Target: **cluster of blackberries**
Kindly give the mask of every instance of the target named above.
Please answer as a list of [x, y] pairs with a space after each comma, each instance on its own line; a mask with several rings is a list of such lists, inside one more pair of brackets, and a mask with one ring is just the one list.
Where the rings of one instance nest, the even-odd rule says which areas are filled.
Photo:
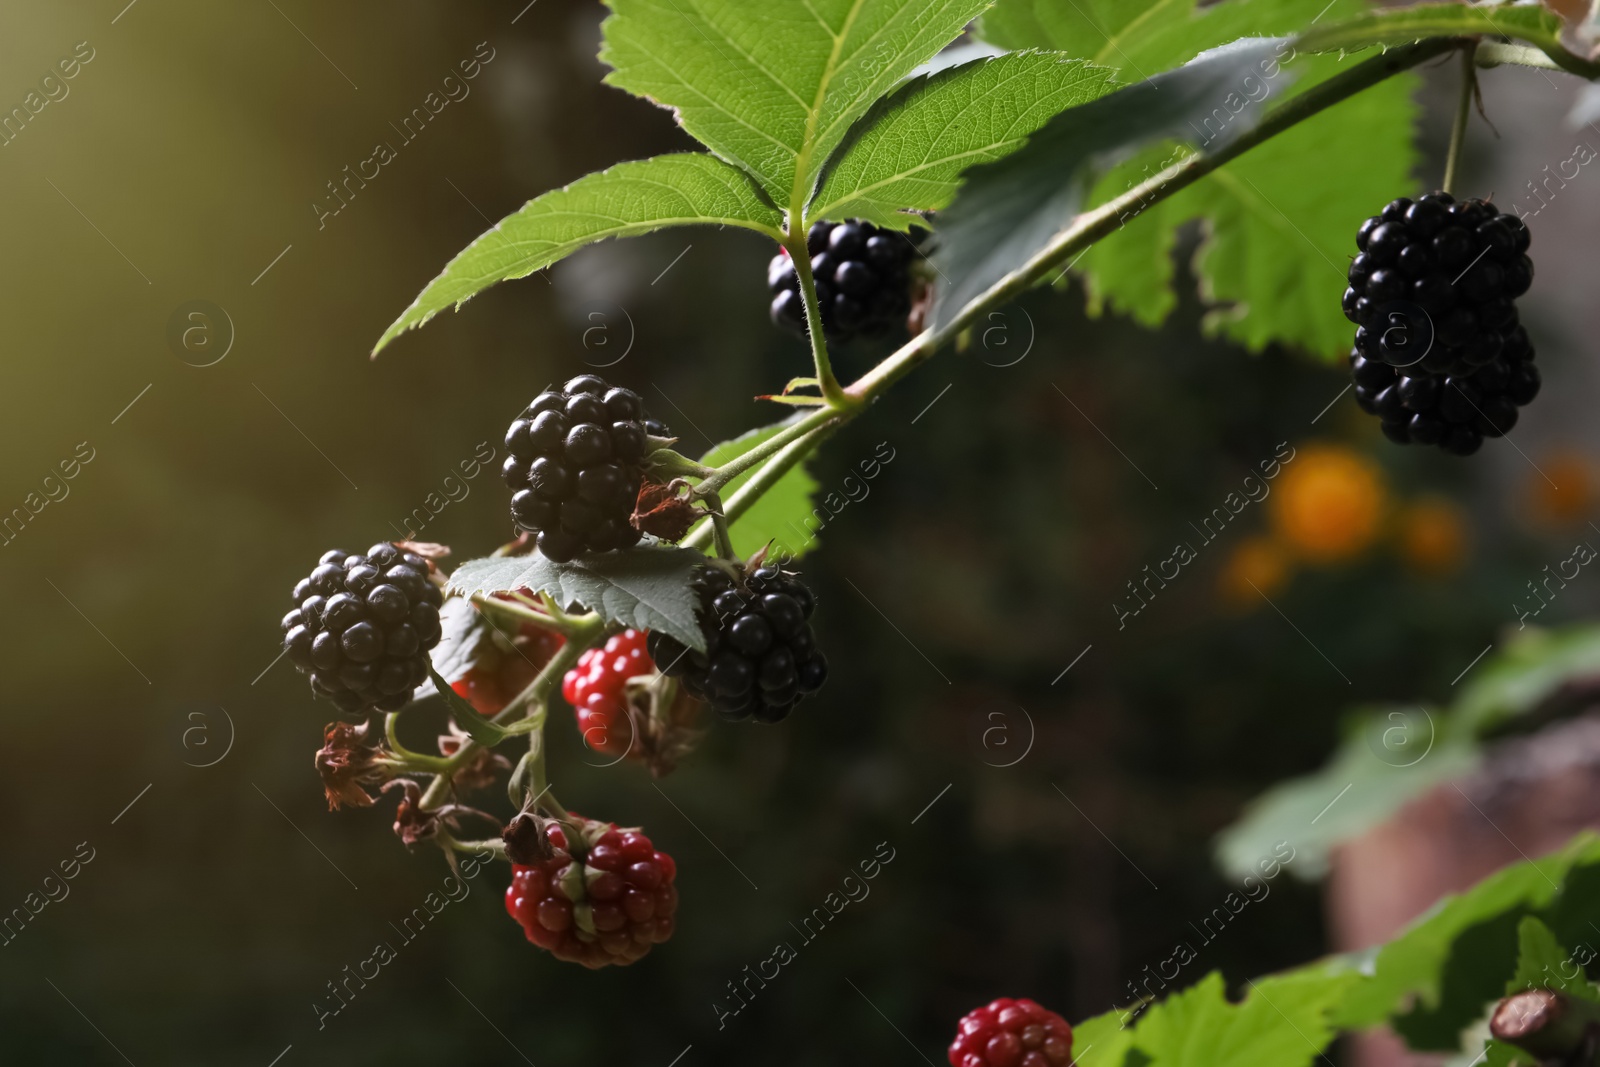
[[752, 718], [769, 723], [783, 720], [797, 701], [820, 688], [827, 677], [827, 659], [816, 649], [813, 631], [807, 621], [814, 610], [814, 596], [795, 574], [767, 565], [737, 578], [715, 565], [698, 569], [691, 581], [701, 599], [700, 624], [708, 645], [705, 652], [688, 649], [666, 633], [651, 631], [646, 648], [661, 672], [677, 678], [692, 696], [707, 700], [725, 720]]
[[1540, 387], [1532, 348], [1514, 302], [1532, 285], [1533, 267], [1527, 252], [1532, 237], [1523, 221], [1483, 200], [1457, 200], [1438, 191], [1415, 199], [1398, 198], [1361, 226], [1343, 300], [1344, 314], [1358, 326], [1351, 360], [1358, 405], [1381, 418], [1384, 434], [1398, 443], [1436, 444], [1452, 454], [1467, 455], [1478, 450], [1484, 437], [1502, 436], [1514, 426], [1518, 407], [1531, 402]]
[[416, 687], [428, 676], [429, 652], [441, 638], [439, 607], [443, 600], [441, 589], [429, 579], [429, 564], [423, 557], [380, 542], [363, 555], [339, 550], [327, 551], [309, 577], [297, 583], [293, 595], [298, 606], [282, 619], [285, 649], [302, 672], [310, 675], [313, 693], [329, 698], [343, 711], [397, 710], [409, 702]]
[[599, 552], [633, 547], [642, 535], [630, 523], [642, 481], [642, 461], [647, 451], [647, 434], [654, 431], [665, 437], [665, 427], [645, 418], [640, 396], [629, 389], [612, 387], [595, 375], [583, 375], [570, 380], [561, 389], [542, 392], [510, 425], [505, 440], [509, 452], [501, 472], [512, 491], [511, 513], [518, 527], [535, 534], [538, 551], [554, 562], [568, 562], [586, 551]]
[[[916, 242], [921, 230], [907, 235], [859, 221], [839, 223], [818, 222], [807, 231], [807, 242], [825, 337], [831, 342], [845, 342], [858, 335], [879, 333], [905, 318], [911, 307], [911, 267], [918, 254]], [[774, 323], [805, 336], [806, 324], [799, 277], [787, 250], [782, 248], [769, 264], [768, 281], [773, 297], [769, 312]]]

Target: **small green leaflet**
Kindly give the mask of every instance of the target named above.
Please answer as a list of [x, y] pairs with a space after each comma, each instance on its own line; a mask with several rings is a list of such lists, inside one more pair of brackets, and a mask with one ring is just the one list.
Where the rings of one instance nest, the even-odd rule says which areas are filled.
[[613, 13], [604, 21], [601, 60], [614, 68], [605, 81], [674, 110], [684, 128], [719, 155], [748, 169], [775, 203], [787, 209], [803, 207], [823, 166], [856, 119], [908, 74], [954, 39], [989, 4], [987, 0], [606, 0]]
[[[1209, 332], [1223, 334], [1254, 351], [1281, 342], [1329, 359], [1348, 351], [1353, 328], [1342, 315], [1339, 300], [1357, 226], [1398, 189], [1412, 189], [1415, 75], [1398, 75], [1291, 129], [1152, 208], [1085, 253], [1075, 268], [1088, 287], [1091, 311], [1109, 307], [1154, 327], [1175, 309], [1173, 252], [1179, 229], [1198, 217], [1207, 224], [1194, 262], [1203, 297], [1216, 306], [1205, 322]], [[999, 0], [980, 25], [984, 39], [1009, 48], [1036, 47], [1064, 50], [1116, 68], [1127, 82], [1171, 68], [1199, 52], [1247, 34], [1289, 35], [1366, 12], [1363, 0], [1336, 0], [1328, 6], [1295, 0], [1226, 0], [1200, 8], [1193, 0]], [[1152, 151], [1107, 174], [1089, 199], [1095, 204], [1122, 193], [1161, 167], [1161, 156]], [[1244, 112], [1275, 106], [1285, 94], [1279, 64], [1246, 86], [1244, 97], [1259, 97]], [[1301, 89], [1341, 69], [1336, 56], [1299, 56], [1287, 69], [1299, 72]], [[1230, 104], [1210, 124], [1227, 129]]]
[[[1540, 988], [1558, 989], [1574, 997], [1600, 1003], [1600, 994], [1584, 975], [1583, 957], [1576, 956], [1563, 947], [1548, 926], [1536, 917], [1525, 916], [1517, 928], [1518, 945], [1517, 970], [1505, 989], [1507, 996], [1531, 989]], [[1592, 961], [1594, 953], [1589, 949], [1585, 956]]]
[[1193, 986], [1151, 1007], [1138, 1022], [1133, 1040], [1134, 1051], [1144, 1054], [1150, 1067], [1305, 1067], [1318, 1057], [1335, 1035], [1328, 1015], [1358, 978], [1354, 972], [1307, 968], [1250, 982], [1241, 1002], [1228, 1002], [1221, 974], [1214, 971]]
[[[807, 524], [813, 519], [812, 496], [819, 486], [801, 462], [795, 465], [730, 526], [730, 535], [737, 553], [745, 559], [772, 541], [776, 549], [797, 558], [815, 546], [814, 527]], [[715, 446], [698, 461], [709, 466], [722, 465], [758, 446], [788, 427], [795, 419], [757, 429]], [[720, 494], [725, 504], [739, 487], [760, 469], [759, 465], [733, 480]]]
[[741, 170], [707, 154], [683, 153], [620, 164], [538, 197], [482, 234], [449, 262], [377, 342], [374, 356], [399, 334], [424, 323], [440, 311], [461, 304], [494, 283], [524, 276], [554, 263], [582, 247], [607, 238], [634, 236], [669, 226], [703, 224], [740, 226], [778, 238], [782, 219]]
[[660, 630], [693, 649], [704, 650], [705, 641], [696, 616], [700, 601], [688, 583], [694, 567], [705, 562], [704, 554], [687, 548], [648, 544], [626, 551], [601, 554], [563, 564], [553, 563], [541, 555], [484, 558], [463, 563], [449, 576], [448, 591], [464, 596], [529, 589], [550, 593], [563, 608], [578, 605], [597, 612], [604, 618], [636, 629]]
[[[935, 327], [947, 326], [969, 302], [1034, 257], [1080, 212], [1094, 178], [1149, 144], [1187, 135], [1210, 115], [1215, 101], [1222, 100], [1274, 58], [1285, 42], [1263, 38], [1241, 40], [1200, 55], [1185, 65], [1056, 115], [1032, 136], [1023, 149], [967, 172], [965, 184], [941, 220], [933, 261], [944, 281], [935, 310]], [[1242, 111], [1219, 135], [1214, 144], [1243, 132], [1263, 111], [1259, 108]]]
[[907, 210], [934, 211], [946, 207], [959, 187], [961, 173], [968, 167], [1007, 155], [1056, 113], [1095, 99], [1115, 87], [1109, 71], [1055, 52], [1019, 52], [970, 62], [909, 83], [885, 99], [864, 118], [828, 168], [807, 217], [813, 219], [859, 218], [903, 231], [919, 220]]

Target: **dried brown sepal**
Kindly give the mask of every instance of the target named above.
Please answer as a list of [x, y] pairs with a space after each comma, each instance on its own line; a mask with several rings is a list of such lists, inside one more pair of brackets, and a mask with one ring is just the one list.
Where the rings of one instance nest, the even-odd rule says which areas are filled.
[[393, 767], [386, 760], [389, 754], [382, 745], [367, 743], [370, 722], [355, 723], [337, 722], [325, 726], [325, 744], [315, 755], [314, 765], [323, 781], [330, 811], [345, 805], [353, 807], [371, 807], [375, 801], [363, 786], [382, 785], [393, 778]]
[[681, 497], [671, 485], [647, 481], [642, 484], [630, 523], [635, 529], [670, 542], [678, 542], [704, 514], [687, 500]]
[[548, 830], [549, 821], [531, 812], [524, 811], [513, 817], [502, 830], [502, 839], [505, 845], [507, 859], [518, 865], [531, 866], [555, 857], [555, 849], [549, 839]]
[[436, 561], [448, 557], [451, 553], [451, 549], [447, 546], [438, 543], [407, 541], [394, 542], [397, 548], [417, 555], [429, 561]]
[[[452, 775], [452, 783], [460, 793], [489, 787], [495, 784], [500, 776], [511, 769], [510, 761], [492, 750], [481, 748]], [[449, 734], [439, 736], [438, 744], [442, 756], [451, 757], [461, 750], [462, 745], [471, 740], [452, 723]]]

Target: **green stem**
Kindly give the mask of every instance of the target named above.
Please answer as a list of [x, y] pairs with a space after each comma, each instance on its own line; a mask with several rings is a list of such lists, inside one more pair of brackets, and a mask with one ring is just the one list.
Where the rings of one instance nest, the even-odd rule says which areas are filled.
[[695, 487], [696, 496], [705, 496], [719, 491], [737, 477], [819, 426], [839, 416], [838, 410], [824, 407], [801, 417], [767, 440], [713, 470], [709, 476]]
[[439, 773], [450, 769], [448, 758], [417, 753], [405, 748], [397, 738], [397, 728], [398, 712], [389, 712], [385, 718], [385, 732], [389, 747], [398, 759], [400, 765], [405, 771], [412, 772]]
[[846, 391], [860, 402], [874, 398], [945, 345], [990, 309], [1014, 299], [1084, 249], [1115, 232], [1130, 219], [1185, 188], [1258, 145], [1334, 105], [1394, 75], [1461, 46], [1455, 38], [1437, 38], [1395, 48], [1344, 71], [1298, 95], [1264, 118], [1259, 124], [1213, 152], [1188, 157], [1098, 207], [1081, 214], [1036, 255], [972, 300], [944, 327], [922, 332], [850, 386]]
[[805, 234], [791, 232], [785, 246], [789, 252], [799, 280], [816, 373], [822, 395], [832, 409], [845, 409], [852, 405], [852, 399], [845, 394], [832, 369], [823, 329], [819, 304]]
[[536, 610], [518, 603], [479, 593], [471, 598], [472, 602], [482, 610], [510, 617], [570, 636], [573, 626], [571, 617], [559, 616]]
[[[606, 634], [607, 624], [599, 615], [593, 613], [570, 619], [575, 631], [530, 684], [489, 721], [499, 724], [511, 721], [523, 709], [536, 702], [542, 706], [547, 703], [549, 693], [584, 652], [597, 643]], [[436, 775], [424, 793], [420, 805], [423, 810], [434, 810], [441, 806], [449, 792], [452, 776], [482, 747], [477, 742], [467, 741], [448, 761], [448, 770]]]
[[1448, 149], [1442, 187], [1445, 192], [1454, 195], [1457, 187], [1460, 160], [1464, 147], [1471, 110], [1475, 96], [1476, 84], [1475, 54], [1477, 45], [1474, 41], [1463, 48], [1461, 54], [1461, 86]]

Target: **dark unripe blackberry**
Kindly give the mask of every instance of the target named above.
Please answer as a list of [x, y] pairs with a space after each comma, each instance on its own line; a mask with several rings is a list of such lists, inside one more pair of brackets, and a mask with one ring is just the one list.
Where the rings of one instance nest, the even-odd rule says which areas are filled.
[[543, 392], [511, 423], [506, 436], [507, 456], [501, 471], [512, 492], [511, 515], [519, 528], [536, 535], [537, 550], [553, 562], [566, 562], [583, 553], [629, 548], [638, 542], [642, 534], [630, 524], [643, 476], [641, 465], [647, 450], [647, 433], [670, 437], [661, 424], [645, 419], [641, 398], [631, 390], [611, 386], [595, 375], [582, 375], [567, 382], [561, 389]]
[[415, 688], [428, 676], [429, 652], [441, 638], [439, 609], [443, 599], [441, 589], [429, 579], [430, 565], [426, 559], [389, 543], [378, 543], [364, 555], [335, 550], [325, 553], [311, 575], [295, 585], [295, 608], [282, 619], [285, 650], [301, 672], [309, 675], [314, 694], [328, 698], [346, 712], [395, 711], [408, 703]]
[[[824, 333], [829, 342], [845, 342], [858, 335], [881, 333], [906, 317], [911, 308], [912, 266], [919, 254], [915, 245], [922, 231], [904, 234], [857, 220], [841, 223], [817, 222], [808, 230], [807, 241]], [[799, 276], [786, 249], [781, 249], [768, 266], [768, 284], [773, 296], [769, 312], [773, 322], [804, 337], [806, 326]]]
[[827, 676], [827, 660], [816, 648], [810, 620], [815, 599], [797, 575], [766, 564], [737, 578], [712, 565], [698, 569], [692, 581], [702, 602], [698, 618], [707, 643], [706, 652], [692, 651], [667, 634], [651, 631], [646, 645], [659, 670], [678, 679], [691, 695], [707, 700], [724, 719], [776, 722], [784, 718], [798, 701], [821, 687]]
[[1520, 219], [1483, 200], [1456, 201], [1447, 193], [1433, 192], [1414, 200], [1401, 197], [1361, 225], [1356, 240], [1359, 253], [1352, 261], [1341, 308], [1358, 327], [1357, 344], [1367, 356], [1411, 372], [1414, 367], [1433, 374], [1455, 374], [1486, 365], [1500, 354], [1507, 332], [1518, 328], [1514, 300], [1529, 290], [1534, 268], [1527, 254], [1531, 235]]

